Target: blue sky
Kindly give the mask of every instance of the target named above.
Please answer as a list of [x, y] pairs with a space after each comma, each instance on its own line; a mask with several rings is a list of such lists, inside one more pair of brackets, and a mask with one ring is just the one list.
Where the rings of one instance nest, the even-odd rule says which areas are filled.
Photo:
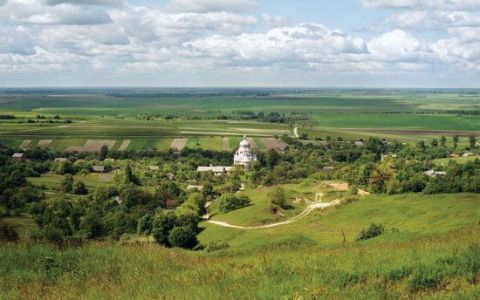
[[375, 87], [480, 87], [480, 0], [300, 0], [296, 1], [278, 0], [0, 0], [0, 82], [0, 86], [215, 86]]

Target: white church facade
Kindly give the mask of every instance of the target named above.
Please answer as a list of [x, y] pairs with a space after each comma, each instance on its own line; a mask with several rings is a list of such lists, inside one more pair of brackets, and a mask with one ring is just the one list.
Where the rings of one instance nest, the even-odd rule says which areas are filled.
[[240, 145], [234, 155], [234, 165], [241, 165], [247, 170], [251, 169], [253, 162], [257, 160], [257, 156], [256, 155], [253, 151], [250, 144], [247, 139], [245, 135], [243, 139], [240, 143]]

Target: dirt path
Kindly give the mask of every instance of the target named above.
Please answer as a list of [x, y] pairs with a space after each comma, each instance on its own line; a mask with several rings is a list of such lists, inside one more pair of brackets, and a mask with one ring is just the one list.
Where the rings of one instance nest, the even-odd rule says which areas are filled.
[[300, 138], [299, 134], [298, 133], [298, 127], [295, 127], [293, 131], [295, 138]]
[[244, 226], [234, 225], [226, 222], [210, 220], [206, 221], [209, 223], [224, 227], [239, 229], [245, 230], [262, 229], [271, 228], [280, 226], [290, 224], [299, 220], [310, 214], [313, 211], [317, 209], [323, 209], [329, 207], [335, 206], [340, 204], [340, 200], [337, 199], [326, 203], [320, 201], [324, 193], [317, 193], [315, 198], [320, 200], [316, 201], [309, 204], [306, 209], [296, 216], [288, 220], [276, 223], [269, 224], [256, 226]]

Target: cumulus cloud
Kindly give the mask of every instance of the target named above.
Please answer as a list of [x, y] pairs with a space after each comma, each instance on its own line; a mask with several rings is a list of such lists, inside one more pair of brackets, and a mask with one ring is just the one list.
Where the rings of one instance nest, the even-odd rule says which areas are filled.
[[474, 13], [462, 11], [441, 11], [416, 10], [412, 11], [408, 11], [396, 14], [383, 21], [381, 25], [386, 26], [419, 30], [445, 30], [452, 27], [480, 26], [480, 15]]
[[[365, 74], [388, 77], [397, 74], [428, 74], [448, 70], [452, 72], [480, 72], [480, 29], [477, 12], [473, 10], [431, 9], [432, 2], [424, 0], [363, 1], [365, 6], [395, 8], [376, 33], [366, 34], [335, 29], [316, 23], [293, 23], [280, 16], [272, 16], [256, 10], [259, 6], [252, 0], [221, 1], [217, 0], [174, 0], [165, 6], [147, 6], [115, 0], [86, 1], [60, 0], [9, 0], [0, 9], [0, 71], [12, 74], [29, 74], [49, 70], [59, 75], [104, 72], [108, 78], [116, 76], [157, 78], [156, 74], [176, 72], [179, 79], [197, 73], [202, 78], [214, 74], [262, 73], [287, 78], [294, 73], [313, 78], [320, 74], [331, 76], [361, 76]], [[420, 30], [441, 30], [441, 34], [426, 38]], [[227, 80], [229, 76], [221, 75], [221, 79]]]
[[103, 6], [117, 6], [121, 5], [125, 3], [125, 0], [44, 0], [47, 5], [54, 5], [69, 4], [82, 6], [82, 5]]
[[480, 0], [361, 0], [362, 6], [369, 8], [422, 8], [427, 8], [441, 10], [454, 10], [473, 9], [480, 8]]
[[227, 1], [221, 0], [172, 0], [168, 7], [170, 11], [177, 12], [198, 12], [202, 13], [209, 12], [227, 11], [234, 12], [241, 12], [249, 10], [255, 7], [255, 1], [249, 0], [231, 0]]
[[0, 6], [2, 6], [6, 4], [7, 2], [7, 0], [0, 0]]
[[281, 27], [272, 29], [265, 33], [242, 34], [234, 37], [230, 37], [214, 36], [183, 44], [197, 57], [202, 56], [213, 57], [219, 59], [228, 64], [250, 65], [270, 63], [290, 63], [295, 62], [300, 65], [325, 59], [329, 56], [340, 55], [350, 53], [364, 53], [366, 50], [365, 45], [362, 39], [349, 36], [339, 31], [333, 31], [322, 25], [305, 23], [297, 26]]
[[416, 59], [421, 52], [421, 43], [412, 35], [402, 30], [394, 30], [371, 39], [368, 43], [368, 50], [373, 56], [383, 60], [409, 60]]

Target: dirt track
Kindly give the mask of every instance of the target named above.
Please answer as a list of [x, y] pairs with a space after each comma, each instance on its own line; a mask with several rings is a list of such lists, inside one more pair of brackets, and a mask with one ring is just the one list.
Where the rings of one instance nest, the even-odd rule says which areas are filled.
[[317, 209], [323, 209], [325, 208], [339, 205], [341, 203], [339, 199], [326, 203], [320, 201], [324, 193], [318, 193], [315, 198], [320, 200], [316, 201], [309, 204], [306, 209], [296, 216], [288, 220], [276, 223], [269, 224], [256, 226], [244, 226], [234, 225], [226, 222], [210, 220], [206, 222], [224, 227], [246, 230], [263, 229], [275, 227], [290, 224], [299, 220], [303, 218], [309, 214], [313, 211]]

